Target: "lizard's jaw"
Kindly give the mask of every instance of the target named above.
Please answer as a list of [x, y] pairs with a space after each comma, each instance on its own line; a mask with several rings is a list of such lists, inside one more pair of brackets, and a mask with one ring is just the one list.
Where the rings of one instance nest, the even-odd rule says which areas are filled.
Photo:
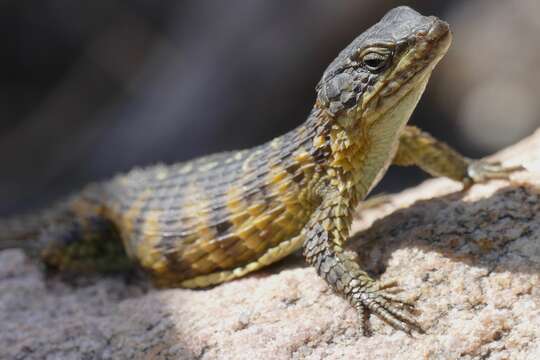
[[[392, 162], [399, 145], [399, 136], [411, 116], [425, 89], [434, 68], [447, 51], [451, 42], [451, 34], [446, 23], [437, 20], [426, 36], [427, 41], [420, 43], [404, 56], [394, 71], [396, 79], [405, 80], [394, 93], [385, 97], [383, 90], [372, 116], [368, 116], [360, 121], [362, 138], [364, 139], [362, 151], [364, 154], [361, 167], [363, 172], [360, 182], [357, 187], [357, 191], [360, 198], [364, 198], [378, 183]], [[407, 75], [399, 76], [411, 71], [415, 71], [414, 75], [407, 79]], [[426, 46], [432, 46], [431, 50]]]
[[414, 44], [408, 48], [388, 74], [385, 80], [381, 81], [375, 86], [370, 95], [364, 97], [363, 102], [356, 107], [356, 114], [347, 114], [361, 118], [357, 123], [362, 126], [369, 126], [382, 118], [386, 112], [390, 111], [400, 103], [404, 101], [414, 107], [416, 102], [405, 101], [410, 92], [416, 89], [425, 88], [425, 83], [436, 65], [446, 53], [451, 43], [452, 36], [447, 23], [434, 17], [433, 22], [428, 31], [419, 31], [407, 41]]
[[[421, 97], [434, 68], [447, 51], [451, 41], [451, 35], [446, 23], [435, 18], [434, 22], [429, 30], [416, 35], [415, 44], [402, 54], [400, 60], [394, 68], [390, 70], [386, 80], [379, 83], [379, 88], [375, 90], [365, 106], [342, 113], [341, 118], [337, 119], [343, 134], [347, 132], [348, 136], [333, 134], [334, 139], [345, 137], [350, 140], [340, 148], [333, 148], [334, 158], [340, 160], [333, 163], [352, 172], [353, 181], [359, 199], [363, 199], [379, 181], [391, 163], [399, 145], [399, 137]], [[343, 166], [342, 158], [346, 159], [347, 166]]]

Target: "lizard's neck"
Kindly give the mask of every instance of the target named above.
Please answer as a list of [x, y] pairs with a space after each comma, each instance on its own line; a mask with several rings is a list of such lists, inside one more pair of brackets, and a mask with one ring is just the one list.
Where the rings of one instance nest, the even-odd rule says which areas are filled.
[[376, 119], [358, 119], [351, 121], [338, 121], [316, 105], [304, 123], [288, 133], [270, 142], [272, 158], [277, 160], [290, 176], [293, 181], [302, 189], [307, 189], [310, 194], [320, 198], [328, 190], [340, 192], [340, 198], [345, 199], [351, 207], [355, 207], [359, 201], [363, 200], [378, 182], [392, 161], [399, 144], [399, 136], [409, 117], [423, 89], [422, 85], [419, 90], [414, 90], [391, 109]]
[[320, 163], [324, 164], [324, 182], [337, 189], [344, 197], [349, 198], [350, 203], [354, 206], [367, 195], [380, 180], [392, 162], [398, 148], [400, 135], [411, 115], [425, 87], [429, 75], [420, 82], [389, 109], [384, 113], [375, 117], [356, 119], [341, 118], [337, 119], [330, 118], [323, 110], [314, 110], [311, 114], [315, 114], [319, 125], [317, 134], [314, 138], [313, 143], [318, 153], [325, 154], [324, 158]]
[[[316, 198], [322, 197], [325, 192], [337, 189], [341, 194], [340, 198], [345, 198], [354, 205], [367, 194], [369, 188], [362, 177], [365, 160], [362, 155], [371, 145], [366, 133], [359, 129], [346, 129], [316, 106], [312, 111], [306, 121], [295, 129], [271, 142], [270, 146], [274, 146], [274, 151], [292, 155], [282, 161], [282, 165], [290, 173], [296, 174], [292, 179], [301, 179], [300, 187], [308, 188], [311, 194]], [[276, 153], [276, 157], [280, 156]]]
[[[369, 153], [373, 145], [368, 129], [357, 126], [345, 127], [340, 124], [334, 119], [328, 119], [320, 122], [326, 125], [320, 128], [318, 138], [314, 140], [315, 147], [318, 147], [318, 153], [324, 154], [324, 160], [321, 161], [324, 167], [324, 186], [330, 186], [334, 188], [340, 193], [342, 198], [346, 198], [351, 206], [355, 207], [357, 203], [365, 197], [371, 188], [372, 176], [369, 170]], [[322, 111], [320, 115], [324, 120], [325, 115]]]

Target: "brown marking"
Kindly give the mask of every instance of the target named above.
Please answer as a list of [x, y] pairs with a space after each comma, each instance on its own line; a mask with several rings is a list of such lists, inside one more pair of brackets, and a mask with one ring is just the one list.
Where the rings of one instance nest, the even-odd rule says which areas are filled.
[[202, 189], [195, 184], [190, 184], [189, 189], [195, 194], [199, 194], [198, 198], [192, 200], [187, 208], [183, 209], [184, 213], [188, 208], [191, 214], [191, 216], [196, 222], [193, 235], [195, 241], [180, 255], [182, 263], [186, 261], [191, 264], [191, 268], [197, 273], [206, 273], [229, 264], [228, 256], [216, 239], [220, 233], [216, 227], [210, 226], [212, 212], [210, 211], [212, 204]]
[[228, 220], [224, 220], [216, 225], [215, 227], [217, 232], [217, 236], [224, 234], [234, 225]]
[[128, 209], [128, 210], [119, 216], [119, 222], [118, 227], [120, 230], [123, 241], [128, 253], [131, 258], [136, 254], [136, 249], [137, 245], [133, 239], [133, 235], [136, 224], [137, 219], [141, 217], [141, 210], [150, 196], [151, 192], [148, 188], [139, 194]]
[[77, 216], [77, 217], [82, 219], [84, 218], [100, 216], [103, 214], [104, 206], [95, 202], [91, 202], [83, 197], [78, 197], [70, 203], [70, 208]]
[[230, 214], [229, 220], [232, 224], [228, 237], [234, 240], [227, 244], [227, 250], [233, 257], [240, 253], [248, 253], [247, 257], [251, 258], [257, 254], [252, 251], [254, 244], [262, 240], [255, 236], [257, 235], [252, 223], [253, 218], [258, 214], [263, 213], [266, 208], [266, 204], [255, 203], [250, 206], [244, 197], [244, 192], [238, 187], [233, 186], [228, 190], [226, 200], [227, 208]]
[[161, 212], [153, 210], [148, 212], [142, 228], [142, 238], [138, 243], [135, 251], [138, 259], [143, 268], [151, 269], [152, 272], [157, 273], [163, 273], [167, 267], [167, 262], [160, 247], [161, 240], [159, 219]]

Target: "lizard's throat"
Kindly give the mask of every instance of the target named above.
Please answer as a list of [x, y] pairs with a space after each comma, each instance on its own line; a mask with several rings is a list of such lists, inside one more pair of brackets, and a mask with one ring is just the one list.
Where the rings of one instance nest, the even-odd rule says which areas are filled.
[[332, 166], [340, 168], [345, 175], [350, 178], [348, 182], [360, 200], [366, 196], [380, 180], [392, 162], [399, 144], [399, 137], [424, 91], [429, 78], [430, 72], [428, 72], [411, 87], [408, 92], [402, 94], [398, 101], [375, 119], [370, 119], [369, 123], [362, 121], [356, 121], [359, 125], [346, 130], [342, 127], [336, 128], [331, 134], [332, 138]]

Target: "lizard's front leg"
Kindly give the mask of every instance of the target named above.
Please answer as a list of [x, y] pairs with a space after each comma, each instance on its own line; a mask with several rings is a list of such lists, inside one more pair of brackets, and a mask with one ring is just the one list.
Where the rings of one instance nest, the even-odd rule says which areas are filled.
[[507, 179], [512, 172], [523, 170], [523, 167], [519, 166], [505, 168], [499, 163], [489, 163], [482, 160], [473, 160], [463, 156], [443, 142], [437, 140], [427, 133], [413, 126], [407, 126], [401, 134], [398, 151], [393, 161], [394, 164], [403, 166], [412, 165], [416, 165], [428, 173], [433, 176], [441, 176], [450, 178], [462, 182], [467, 189], [471, 185], [493, 179]]
[[336, 292], [345, 297], [358, 312], [360, 316], [362, 330], [364, 335], [368, 334], [367, 322], [370, 312], [375, 314], [394, 327], [409, 333], [414, 329], [423, 332], [420, 326], [405, 309], [413, 305], [386, 290], [397, 285], [393, 283], [381, 283], [371, 278], [343, 249], [343, 244], [347, 239], [351, 222], [350, 209], [347, 199], [335, 191], [327, 195], [303, 231], [305, 238], [303, 253], [308, 263], [315, 267], [317, 272]]

